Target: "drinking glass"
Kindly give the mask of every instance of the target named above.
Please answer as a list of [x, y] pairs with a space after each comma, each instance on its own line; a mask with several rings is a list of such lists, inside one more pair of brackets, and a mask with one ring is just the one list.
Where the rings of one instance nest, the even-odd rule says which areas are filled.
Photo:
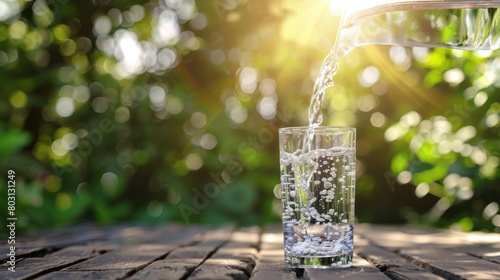
[[292, 127], [279, 129], [281, 188], [282, 214], [284, 233], [284, 244], [285, 262], [289, 267], [298, 268], [340, 268], [352, 266], [353, 249], [354, 211], [356, 168], [355, 140], [356, 130], [351, 127], [320, 127]]

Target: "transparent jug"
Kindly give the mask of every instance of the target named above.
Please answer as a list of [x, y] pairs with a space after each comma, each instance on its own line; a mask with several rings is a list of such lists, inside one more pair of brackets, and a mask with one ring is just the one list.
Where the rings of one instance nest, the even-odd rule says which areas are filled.
[[337, 42], [336, 51], [338, 57], [343, 57], [353, 49], [359, 46], [370, 44], [382, 44], [418, 47], [445, 47], [472, 50], [490, 50], [500, 48], [500, 0], [412, 0], [383, 0], [361, 1], [352, 1], [345, 5]]

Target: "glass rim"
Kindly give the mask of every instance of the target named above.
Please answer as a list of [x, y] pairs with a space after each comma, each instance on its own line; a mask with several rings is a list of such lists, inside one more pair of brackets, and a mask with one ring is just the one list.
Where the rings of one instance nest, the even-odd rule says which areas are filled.
[[356, 128], [355, 127], [347, 126], [318, 126], [314, 127], [308, 126], [295, 126], [293, 127], [287, 127], [279, 128], [278, 131], [280, 134], [285, 133], [304, 133], [310, 130], [314, 131], [315, 133], [318, 132], [329, 132], [327, 131], [336, 132], [356, 132]]

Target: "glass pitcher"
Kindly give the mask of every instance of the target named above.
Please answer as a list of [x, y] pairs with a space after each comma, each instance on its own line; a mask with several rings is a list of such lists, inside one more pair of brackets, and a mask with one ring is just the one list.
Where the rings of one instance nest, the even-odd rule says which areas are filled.
[[352, 1], [344, 7], [344, 12], [339, 30], [336, 51], [338, 57], [343, 57], [356, 47], [369, 44], [377, 44], [398, 45], [416, 47], [445, 47], [472, 50], [490, 50], [500, 48], [500, 0], [392, 0], [360, 1]]

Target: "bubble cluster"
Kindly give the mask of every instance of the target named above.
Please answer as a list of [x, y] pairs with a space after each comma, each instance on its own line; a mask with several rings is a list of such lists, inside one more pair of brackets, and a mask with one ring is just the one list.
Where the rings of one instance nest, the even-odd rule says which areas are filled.
[[283, 218], [285, 233], [285, 256], [290, 257], [332, 257], [352, 254], [353, 244], [354, 205], [355, 171], [355, 148], [342, 148], [338, 148], [314, 150], [306, 153], [296, 153], [292, 154], [281, 152], [281, 171]]

